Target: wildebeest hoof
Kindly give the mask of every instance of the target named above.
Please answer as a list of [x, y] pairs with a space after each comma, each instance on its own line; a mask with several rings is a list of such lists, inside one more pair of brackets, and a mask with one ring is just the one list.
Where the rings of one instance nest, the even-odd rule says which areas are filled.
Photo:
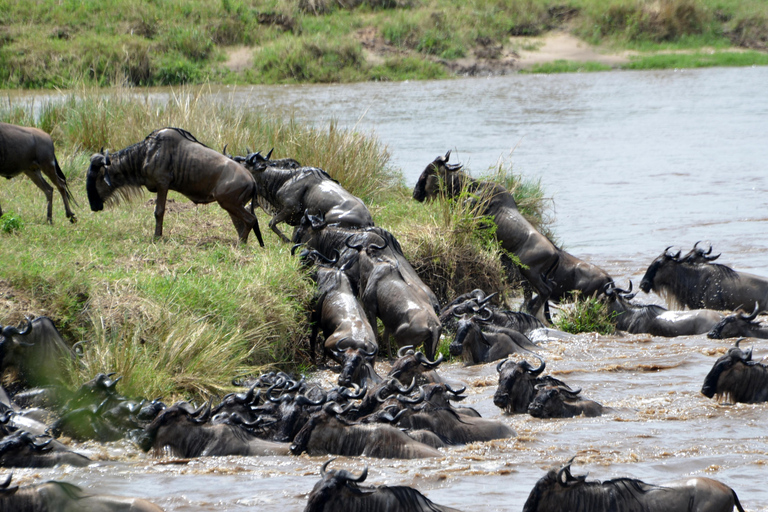
[[72, 215], [69, 219], [70, 223], [74, 224], [77, 223], [77, 219], [76, 216]]

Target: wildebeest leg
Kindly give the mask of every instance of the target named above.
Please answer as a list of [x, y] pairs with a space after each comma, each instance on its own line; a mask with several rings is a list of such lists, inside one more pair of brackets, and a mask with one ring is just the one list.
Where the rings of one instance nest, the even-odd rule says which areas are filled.
[[65, 178], [54, 156], [54, 161], [43, 167], [43, 171], [53, 184], [58, 190], [62, 198], [65, 209], [66, 216], [70, 221], [72, 223], [76, 223], [77, 219], [70, 207], [69, 201], [70, 195], [69, 191], [67, 189]]
[[285, 209], [276, 214], [269, 222], [269, 226], [284, 242], [289, 243], [292, 241], [276, 226], [280, 223], [285, 221], [290, 215], [292, 211]]
[[163, 222], [168, 190], [159, 188], [157, 193], [156, 204], [154, 214], [156, 221], [155, 237], [162, 237]]
[[25, 171], [25, 173], [32, 181], [39, 188], [44, 192], [47, 200], [47, 222], [52, 225], [52, 205], [53, 187], [46, 182], [43, 177], [40, 169], [32, 171]]
[[390, 333], [389, 329], [385, 326], [384, 331], [382, 337], [382, 346], [386, 346], [386, 351], [387, 357], [391, 359], [393, 357], [390, 342]]
[[233, 209], [230, 207], [226, 206], [220, 202], [221, 207], [228, 212], [239, 235], [239, 242], [245, 244], [252, 229], [256, 235], [261, 247], [265, 247], [258, 226], [258, 220], [255, 214], [250, 213], [247, 208], [243, 207]]

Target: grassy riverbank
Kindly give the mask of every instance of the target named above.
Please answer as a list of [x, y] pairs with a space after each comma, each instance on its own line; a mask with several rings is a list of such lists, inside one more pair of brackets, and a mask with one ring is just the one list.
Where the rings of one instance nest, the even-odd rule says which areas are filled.
[[[119, 90], [104, 94], [96, 90], [83, 90], [59, 102], [44, 105], [37, 123], [30, 108], [0, 109], [0, 121], [37, 126], [53, 134], [58, 159], [78, 204], [76, 225], [66, 221], [60, 197], [54, 192], [54, 226], [45, 224], [45, 196], [24, 176], [3, 182], [0, 197], [5, 214], [0, 220], [0, 324], [15, 325], [26, 316], [50, 316], [70, 343], [85, 340], [83, 357], [72, 371], [72, 383], [85, 381], [99, 372], [115, 371], [124, 377], [119, 389], [125, 394], [151, 397], [196, 396], [222, 390], [232, 379], [271, 366], [301, 370], [307, 368], [308, 307], [315, 288], [290, 251], [267, 227], [269, 217], [258, 211], [266, 246], [261, 249], [253, 238], [247, 246], [239, 246], [229, 216], [216, 204], [196, 206], [182, 196], [172, 193], [165, 218], [163, 240], [154, 240], [153, 194], [99, 213], [89, 211], [84, 182], [90, 154], [103, 146], [113, 152], [141, 140], [154, 129], [164, 126], [183, 126], [209, 146], [237, 154], [275, 147], [275, 156], [291, 156], [308, 165], [321, 166], [369, 205], [376, 223], [397, 235], [408, 257], [443, 298], [488, 282], [511, 294], [493, 244], [474, 230], [476, 222], [441, 202], [425, 205], [412, 200], [398, 170], [391, 167], [387, 151], [375, 138], [330, 126], [321, 130], [265, 116], [259, 112], [221, 105], [191, 91], [180, 91], [164, 106]], [[541, 216], [543, 200], [537, 183], [518, 188], [532, 206], [532, 216]], [[492, 173], [499, 179], [519, 181], [504, 164]], [[425, 155], [424, 166], [437, 155]]]
[[[768, 45], [768, 4], [761, 0], [476, 0], [462, 3], [451, 0], [256, 0], [185, 1], [93, 0], [76, 2], [52, 0], [13, 2], [0, 0], [0, 88], [70, 88], [83, 82], [93, 85], [173, 85], [191, 83], [257, 83], [342, 82], [442, 78], [453, 74], [500, 73], [520, 69], [520, 52], [535, 50], [543, 44], [537, 37], [554, 30], [569, 33], [607, 52], [633, 51], [630, 61], [614, 67], [765, 64]], [[684, 55], [691, 51], [711, 56], [707, 58], [655, 58], [670, 51]], [[561, 65], [540, 70], [574, 70]], [[734, 50], [741, 52], [738, 60], [728, 56]]]

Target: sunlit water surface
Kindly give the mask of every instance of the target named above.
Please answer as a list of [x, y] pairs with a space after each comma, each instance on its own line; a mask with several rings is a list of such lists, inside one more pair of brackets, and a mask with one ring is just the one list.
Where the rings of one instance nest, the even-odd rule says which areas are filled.
[[[713, 244], [723, 263], [768, 277], [768, 67], [757, 68], [517, 76], [446, 81], [374, 84], [224, 88], [213, 93], [224, 102], [257, 106], [324, 126], [334, 119], [342, 126], [375, 133], [391, 152], [393, 165], [402, 169], [409, 186], [432, 158], [452, 148], [452, 161], [464, 163], [476, 176], [503, 157], [513, 164], [515, 172], [540, 180], [554, 202], [554, 229], [561, 243], [574, 254], [602, 266], [623, 285], [629, 277], [637, 284], [648, 264], [669, 245], [686, 251], [699, 239]], [[576, 457], [572, 471], [598, 480], [630, 475], [656, 484], [691, 475], [714, 477], [735, 488], [747, 511], [768, 511], [768, 404], [722, 405], [699, 394], [704, 376], [730, 342], [708, 340], [704, 335], [669, 339], [638, 335], [625, 337], [585, 335], [541, 342], [548, 372], [583, 390], [582, 394], [613, 409], [603, 417], [540, 421], [526, 415], [503, 416], [490, 400], [498, 382], [494, 364], [466, 367], [459, 364], [442, 365], [440, 373], [468, 384], [467, 405], [511, 425], [519, 434], [513, 439], [446, 449], [442, 459], [409, 461], [339, 458], [334, 465], [357, 471], [369, 464], [369, 484], [413, 485], [436, 502], [467, 510], [520, 511], [534, 483], [548, 468]], [[80, 447], [104, 462], [86, 469], [15, 470], [18, 483], [57, 477], [101, 492], [148, 497], [170, 511], [301, 510], [326, 457], [204, 458], [184, 464], [164, 464], [140, 454], [129, 444], [108, 446], [87, 445]], [[758, 359], [768, 353], [768, 342], [750, 339]], [[640, 294], [637, 300], [660, 303], [659, 297]], [[321, 373], [316, 379], [333, 379], [332, 373]], [[168, 92], [151, 92], [161, 98]]]

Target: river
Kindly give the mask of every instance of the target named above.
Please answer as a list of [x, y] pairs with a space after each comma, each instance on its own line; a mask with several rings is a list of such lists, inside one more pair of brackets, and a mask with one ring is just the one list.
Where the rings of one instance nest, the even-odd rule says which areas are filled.
[[[464, 163], [476, 176], [504, 157], [520, 175], [540, 180], [554, 204], [554, 230], [565, 249], [606, 269], [622, 285], [630, 278], [637, 284], [647, 265], [669, 245], [687, 251], [698, 239], [712, 244], [722, 263], [768, 277], [768, 67], [546, 75], [524, 75], [425, 82], [223, 88], [213, 92], [223, 99], [262, 107], [322, 126], [334, 119], [341, 126], [374, 133], [389, 147], [394, 165], [402, 169], [409, 186], [434, 157], [452, 149], [451, 161]], [[465, 510], [520, 511], [534, 483], [549, 469], [577, 456], [571, 471], [597, 480], [630, 475], [656, 484], [693, 475], [715, 478], [735, 488], [747, 511], [768, 511], [768, 425], [768, 404], [720, 404], [699, 394], [704, 376], [729, 343], [696, 336], [669, 339], [646, 336], [592, 336], [541, 342], [549, 373], [583, 390], [583, 394], [613, 409], [603, 417], [540, 421], [526, 415], [503, 416], [490, 400], [497, 384], [495, 365], [442, 365], [440, 373], [468, 384], [467, 403], [488, 417], [501, 419], [517, 430], [516, 438], [447, 449], [442, 459], [411, 461], [339, 458], [334, 465], [357, 471], [369, 464], [369, 483], [415, 486], [435, 502]], [[15, 470], [20, 482], [56, 477], [102, 492], [148, 497], [170, 511], [302, 510], [325, 457], [206, 458], [179, 465], [157, 464], [128, 445], [85, 446], [91, 455], [111, 460], [86, 469]], [[757, 360], [768, 354], [768, 342], [750, 339]], [[637, 301], [661, 303], [659, 297], [640, 294]]]

